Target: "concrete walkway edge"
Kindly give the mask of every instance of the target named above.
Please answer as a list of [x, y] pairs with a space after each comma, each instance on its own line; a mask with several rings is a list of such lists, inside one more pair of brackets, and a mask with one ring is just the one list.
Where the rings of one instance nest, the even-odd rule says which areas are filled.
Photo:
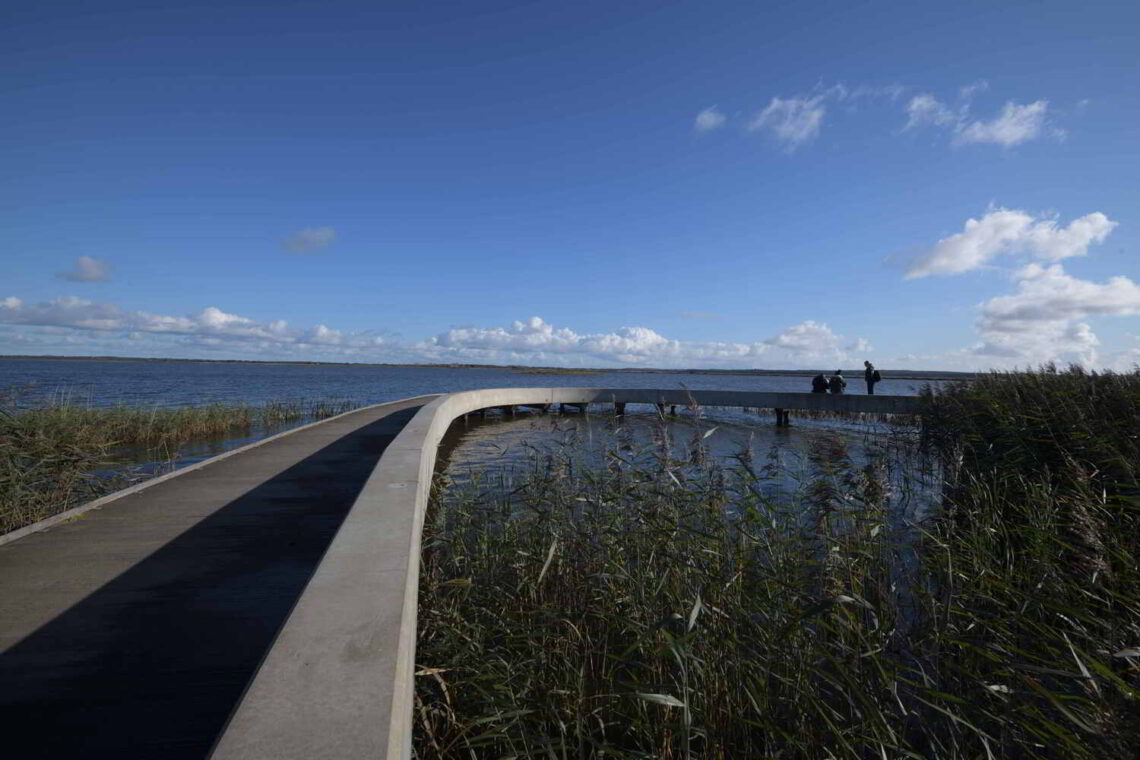
[[[267, 444], [287, 436], [307, 430], [316, 426], [337, 420], [345, 416], [380, 407], [392, 402], [386, 402], [356, 408], [340, 414], [290, 429], [258, 440], [162, 475], [147, 479], [137, 484], [85, 503], [4, 534], [0, 536], [0, 547], [29, 535], [79, 517], [90, 511], [104, 506], [117, 500], [231, 457]], [[398, 400], [407, 401], [422, 400], [426, 403], [435, 398], [438, 394], [427, 395]]]
[[211, 753], [212, 760], [369, 759], [408, 760], [412, 754], [416, 621], [421, 534], [431, 488], [439, 443], [454, 420], [469, 412], [496, 407], [557, 404], [630, 403], [715, 406], [897, 414], [920, 414], [921, 402], [917, 397], [683, 390], [563, 388], [510, 388], [460, 392], [441, 396], [419, 410], [384, 452]]

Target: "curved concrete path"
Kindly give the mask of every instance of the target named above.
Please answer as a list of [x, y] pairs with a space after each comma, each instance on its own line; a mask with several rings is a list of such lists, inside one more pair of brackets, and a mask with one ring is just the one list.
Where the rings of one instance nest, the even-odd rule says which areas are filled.
[[416, 622], [420, 541], [439, 444], [453, 420], [471, 412], [494, 407], [609, 404], [618, 410], [628, 403], [683, 406], [692, 401], [704, 406], [739, 407], [887, 414], [918, 414], [922, 408], [917, 397], [660, 389], [510, 388], [467, 391], [442, 395], [425, 405], [394, 441], [370, 477], [215, 746], [210, 760], [373, 760], [408, 760], [412, 754]]
[[124, 495], [75, 518], [0, 546], [0, 706], [6, 744], [21, 757], [205, 758], [383, 452], [420, 407], [435, 397], [421, 397], [359, 410], [292, 432]]

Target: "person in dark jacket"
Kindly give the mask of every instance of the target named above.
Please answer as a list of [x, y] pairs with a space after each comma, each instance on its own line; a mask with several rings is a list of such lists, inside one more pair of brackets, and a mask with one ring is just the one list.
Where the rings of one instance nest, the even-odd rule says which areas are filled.
[[847, 386], [846, 380], [843, 378], [841, 369], [837, 369], [834, 375], [828, 381], [830, 392], [833, 394], [842, 394]]
[[812, 393], [827, 393], [829, 386], [827, 378], [825, 377], [823, 373], [818, 373], [812, 380]]
[[865, 379], [867, 386], [867, 393], [870, 395], [874, 395], [874, 385], [882, 379], [880, 374], [869, 361], [865, 361]]

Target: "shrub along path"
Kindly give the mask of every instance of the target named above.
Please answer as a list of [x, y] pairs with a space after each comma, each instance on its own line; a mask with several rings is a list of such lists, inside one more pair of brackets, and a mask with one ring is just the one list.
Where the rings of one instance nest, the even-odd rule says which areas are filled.
[[25, 757], [125, 757], [204, 758], [384, 449], [424, 401], [385, 404], [330, 420], [123, 497], [75, 519], [0, 546], [0, 707], [9, 735]]

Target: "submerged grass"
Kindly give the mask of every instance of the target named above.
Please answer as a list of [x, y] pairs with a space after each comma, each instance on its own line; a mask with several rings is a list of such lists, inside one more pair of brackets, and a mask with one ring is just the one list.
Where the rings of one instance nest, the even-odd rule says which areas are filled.
[[[829, 758], [1133, 758], [1140, 743], [1140, 508], [1136, 496], [1136, 431], [1140, 429], [1140, 376], [1045, 371], [992, 375], [930, 395], [922, 434], [895, 433], [856, 456], [839, 435], [813, 451], [809, 470], [790, 489], [778, 454], [756, 462], [748, 450], [726, 463], [704, 457], [699, 435], [679, 462], [662, 425], [659, 445], [636, 447], [618, 428], [602, 465], [583, 461], [573, 446], [535, 453], [524, 468], [460, 488], [439, 484], [425, 530], [421, 571], [415, 748], [419, 758]], [[929, 489], [909, 487], [934, 472]]]
[[333, 416], [353, 408], [348, 401], [276, 401], [263, 404], [216, 404], [176, 408], [119, 406], [97, 407], [66, 403], [25, 404], [11, 396], [0, 399], [0, 533], [11, 531], [127, 485], [140, 477], [129, 469], [131, 463], [172, 461], [186, 444]]

